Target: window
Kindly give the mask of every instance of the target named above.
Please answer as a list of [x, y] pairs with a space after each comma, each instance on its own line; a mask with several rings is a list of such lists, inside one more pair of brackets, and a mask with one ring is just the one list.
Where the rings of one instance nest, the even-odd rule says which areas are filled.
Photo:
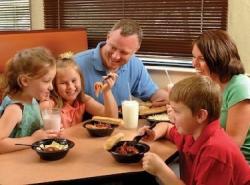
[[184, 57], [191, 56], [191, 48], [192, 40], [204, 31], [210, 29], [222, 29], [226, 30], [227, 26], [227, 12], [228, 4], [227, 0], [57, 0], [53, 1], [49, 0], [44, 0], [45, 18], [45, 27], [48, 28], [85, 27], [88, 33], [89, 48], [96, 47], [97, 43], [98, 42], [106, 39], [106, 34], [117, 20], [124, 18], [131, 18], [137, 21], [142, 27], [144, 32], [144, 36], [142, 41], [142, 45], [138, 53], [146, 55], [175, 56], [179, 56]]
[[29, 30], [30, 28], [30, 4], [29, 0], [1, 0], [0, 3], [0, 10], [1, 8], [0, 15], [0, 30], [2, 31], [7, 30]]

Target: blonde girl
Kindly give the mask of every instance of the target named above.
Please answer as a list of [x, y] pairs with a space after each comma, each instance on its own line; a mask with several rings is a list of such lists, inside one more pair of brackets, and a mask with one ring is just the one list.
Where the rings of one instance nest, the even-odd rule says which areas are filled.
[[57, 69], [56, 76], [54, 80], [54, 98], [53, 98], [55, 105], [51, 105], [61, 108], [61, 112], [62, 124], [63, 128], [67, 128], [81, 122], [85, 111], [93, 115], [113, 117], [118, 117], [118, 109], [117, 104], [113, 96], [111, 89], [115, 82], [117, 77], [116, 73], [111, 73], [109, 78], [104, 82], [107, 84], [103, 90], [104, 105], [98, 102], [88, 95], [84, 93], [84, 81], [83, 76], [80, 71], [78, 66], [73, 59], [71, 53], [67, 53], [66, 55], [61, 55], [59, 61], [58, 59], [56, 67]]
[[39, 48], [32, 48], [23, 50], [19, 52], [12, 58], [8, 61], [4, 75], [5, 81], [2, 103], [0, 107], [0, 116], [1, 114], [0, 123], [0, 153], [4, 153], [24, 149], [24, 147], [15, 145], [17, 143], [22, 143], [31, 144], [37, 140], [49, 138], [58, 136], [56, 132], [52, 131], [46, 131], [42, 130], [43, 124], [41, 117], [39, 105], [36, 101], [42, 99], [49, 97], [50, 92], [53, 88], [52, 81], [56, 73], [56, 64], [55, 60], [47, 49], [37, 47]]

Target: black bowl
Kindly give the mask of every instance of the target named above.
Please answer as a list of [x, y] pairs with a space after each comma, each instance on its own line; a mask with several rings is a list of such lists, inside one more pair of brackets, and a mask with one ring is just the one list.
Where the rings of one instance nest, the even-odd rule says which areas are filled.
[[[57, 160], [63, 158], [74, 145], [74, 142], [67, 139], [59, 138], [55, 138], [53, 139], [46, 139], [38, 141], [32, 144], [32, 149], [35, 150], [40, 157], [41, 159], [45, 160], [54, 161], [52, 160]], [[68, 147], [67, 148], [55, 151], [48, 151], [39, 147], [43, 144], [45, 147], [45, 145], [49, 145], [54, 141], [60, 144], [61, 145], [68, 145]]]
[[[117, 162], [124, 163], [135, 163], [140, 161], [144, 155], [144, 153], [148, 152], [150, 149], [150, 147], [146, 144], [138, 142], [139, 143], [133, 142], [135, 141], [119, 141], [118, 143], [113, 146], [109, 152], [110, 152]], [[134, 146], [139, 152], [140, 153], [132, 154], [121, 154], [117, 152], [116, 153], [116, 149], [124, 144], [126, 142], [126, 144], [130, 146]]]
[[105, 128], [107, 127], [101, 128], [96, 128], [88, 127], [89, 124], [91, 126], [97, 123], [96, 121], [92, 120], [87, 120], [89, 121], [85, 121], [83, 125], [83, 127], [87, 129], [90, 135], [94, 137], [99, 137], [110, 136], [113, 132], [116, 127], [118, 127], [118, 125], [110, 124], [109, 123], [110, 127], [111, 128]]

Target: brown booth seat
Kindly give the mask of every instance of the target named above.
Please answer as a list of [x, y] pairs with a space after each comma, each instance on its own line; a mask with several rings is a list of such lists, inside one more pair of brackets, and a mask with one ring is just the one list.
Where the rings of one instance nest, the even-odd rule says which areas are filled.
[[53, 29], [33, 31], [0, 31], [0, 49], [1, 53], [0, 62], [0, 73], [4, 72], [5, 63], [18, 51], [27, 48], [36, 47], [40, 46], [45, 47], [51, 50], [56, 58], [59, 54], [67, 51], [71, 51], [75, 53], [81, 51], [86, 50], [88, 47], [86, 30], [83, 28], [72, 28], [68, 29]]

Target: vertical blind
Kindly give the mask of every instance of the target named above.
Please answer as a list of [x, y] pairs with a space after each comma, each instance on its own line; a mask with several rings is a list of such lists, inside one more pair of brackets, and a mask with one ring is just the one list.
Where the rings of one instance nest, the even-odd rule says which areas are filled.
[[99, 41], [106, 39], [106, 34], [117, 20], [124, 18], [130, 18], [135, 20], [143, 27], [144, 35], [139, 54], [168, 56], [191, 56], [191, 47], [193, 39], [194, 39], [204, 31], [210, 29], [227, 29], [227, 20], [228, 0], [52, 0], [44, 0], [45, 28], [60, 28], [79, 27], [83, 26], [87, 29], [88, 35], [89, 48], [95, 47]]
[[0, 31], [15, 30], [29, 30], [31, 26], [30, 0], [1, 0], [0, 3]]

